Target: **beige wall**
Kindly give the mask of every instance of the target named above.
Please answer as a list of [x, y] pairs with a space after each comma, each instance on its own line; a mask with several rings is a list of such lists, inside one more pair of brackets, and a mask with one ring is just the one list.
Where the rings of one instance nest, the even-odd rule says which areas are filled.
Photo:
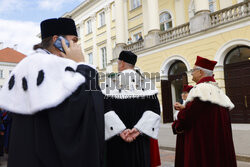
[[[161, 72], [161, 68], [163, 68], [164, 63], [169, 57], [176, 56], [180, 56], [185, 59], [190, 66], [191, 69], [196, 60], [196, 56], [198, 55], [209, 59], [214, 60], [216, 56], [216, 54], [220, 49], [224, 45], [229, 42], [236, 39], [250, 39], [250, 26], [245, 27], [237, 29], [209, 37], [204, 36], [208, 34], [203, 34], [204, 38], [191, 42], [187, 43], [183, 45], [175, 46], [175, 44], [165, 46], [166, 49], [162, 49], [162, 51], [157, 52], [147, 55], [146, 56], [144, 52], [140, 54], [145, 56], [139, 57], [137, 62], [137, 66], [141, 68], [142, 71], [154, 73], [155, 72]], [[223, 71], [215, 71], [215, 79], [219, 82], [219, 86], [223, 88], [225, 87], [224, 82], [224, 75]], [[188, 81], [192, 84], [194, 84], [192, 81], [191, 75], [189, 75]], [[159, 98], [161, 98], [161, 94], [159, 94]]]

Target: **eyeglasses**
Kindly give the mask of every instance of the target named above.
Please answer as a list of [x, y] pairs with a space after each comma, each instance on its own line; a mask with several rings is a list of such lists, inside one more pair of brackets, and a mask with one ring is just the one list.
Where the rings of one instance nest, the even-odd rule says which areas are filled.
[[197, 70], [202, 70], [199, 68], [195, 68], [190, 70], [191, 72], [192, 73]]

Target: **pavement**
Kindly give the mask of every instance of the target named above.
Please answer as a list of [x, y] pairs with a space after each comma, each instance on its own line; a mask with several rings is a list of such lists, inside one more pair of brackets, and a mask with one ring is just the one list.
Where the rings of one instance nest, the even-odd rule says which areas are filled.
[[[237, 159], [238, 167], [250, 167], [250, 124], [232, 124], [233, 137], [236, 155]], [[160, 125], [159, 136], [159, 140], [158, 140], [161, 151], [159, 152], [161, 153], [162, 167], [172, 167], [175, 165], [170, 163], [173, 161], [173, 160], [176, 142], [176, 135], [173, 135], [171, 126], [171, 122], [167, 124], [162, 124]]]
[[[232, 124], [233, 135], [234, 143], [237, 159], [237, 163], [238, 167], [250, 167], [250, 124]], [[159, 138], [160, 154], [161, 158], [161, 167], [174, 167], [176, 136], [177, 135], [173, 135], [171, 127], [171, 124], [162, 124], [160, 125]], [[5, 155], [5, 156], [0, 158], [0, 167], [7, 167], [7, 156]]]

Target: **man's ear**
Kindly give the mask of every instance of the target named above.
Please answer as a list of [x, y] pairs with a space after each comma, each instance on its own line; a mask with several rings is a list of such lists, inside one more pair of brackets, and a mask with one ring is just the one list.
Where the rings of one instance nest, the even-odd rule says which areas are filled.
[[123, 60], [122, 62], [122, 66], [124, 69], [125, 65], [125, 62]]
[[52, 39], [53, 41], [54, 44], [57, 39], [59, 37], [57, 35], [53, 35]]
[[205, 76], [205, 72], [202, 70], [200, 70], [200, 72], [201, 76]]

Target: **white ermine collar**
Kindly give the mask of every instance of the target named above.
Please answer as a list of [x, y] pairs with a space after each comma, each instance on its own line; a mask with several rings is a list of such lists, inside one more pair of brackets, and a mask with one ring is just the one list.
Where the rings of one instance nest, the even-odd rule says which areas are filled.
[[11, 112], [23, 114], [33, 114], [39, 111], [50, 108], [54, 107], [61, 103], [75, 91], [78, 87], [80, 85], [85, 82], [85, 77], [79, 73], [75, 72], [77, 67], [77, 63], [68, 59], [62, 58], [52, 54], [47, 54], [45, 51], [41, 50], [22, 60], [11, 73], [10, 78], [4, 85], [0, 92], [0, 107], [5, 109]]
[[120, 99], [135, 98], [154, 95], [158, 93], [158, 91], [156, 87], [155, 88], [155, 83], [149, 79], [146, 79], [140, 75], [140, 74], [133, 70], [125, 70], [120, 73], [112, 78], [106, 78], [105, 84], [106, 84], [104, 89], [102, 90], [103, 94], [109, 97], [112, 97]]
[[219, 88], [217, 83], [213, 82], [206, 82], [198, 84], [191, 89], [186, 100], [186, 104], [194, 100], [194, 98], [198, 98], [202, 101], [206, 102], [207, 101], [218, 105], [227, 108], [229, 108], [231, 111], [234, 107], [234, 105], [226, 94]]

